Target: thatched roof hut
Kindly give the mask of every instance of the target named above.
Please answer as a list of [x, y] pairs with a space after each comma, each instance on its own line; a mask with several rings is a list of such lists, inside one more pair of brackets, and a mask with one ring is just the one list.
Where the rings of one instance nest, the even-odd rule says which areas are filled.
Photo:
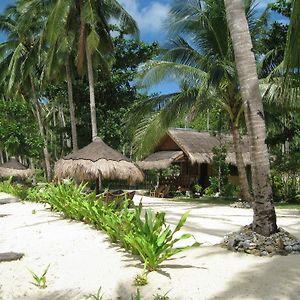
[[126, 180], [130, 183], [141, 182], [144, 178], [144, 174], [130, 159], [124, 156], [104, 143], [100, 138], [96, 138], [93, 142], [81, 149], [70, 154], [56, 162], [55, 167], [55, 174], [57, 178], [73, 177], [82, 180], [96, 180], [100, 177], [102, 179], [117, 179]]
[[18, 161], [15, 157], [12, 157], [10, 160], [0, 166], [0, 177], [10, 177], [10, 176], [23, 178], [33, 176], [35, 172], [33, 169], [30, 169], [25, 166]]
[[177, 160], [183, 156], [183, 151], [159, 151], [152, 154], [147, 157], [142, 161], [137, 162], [139, 166], [140, 167], [145, 170], [150, 169], [164, 169], [170, 166], [173, 162]]
[[[211, 163], [213, 156], [213, 148], [226, 144], [228, 153], [226, 158], [227, 162], [235, 166], [236, 164], [235, 154], [232, 143], [232, 136], [228, 135], [213, 135], [208, 132], [201, 132], [189, 129], [169, 129], [156, 146], [153, 154], [151, 154], [137, 164], [143, 169], [160, 169], [168, 167], [173, 162], [180, 160], [184, 155], [193, 164]], [[247, 139], [244, 139], [241, 143], [243, 154], [244, 162], [246, 165], [250, 165], [250, 156]]]

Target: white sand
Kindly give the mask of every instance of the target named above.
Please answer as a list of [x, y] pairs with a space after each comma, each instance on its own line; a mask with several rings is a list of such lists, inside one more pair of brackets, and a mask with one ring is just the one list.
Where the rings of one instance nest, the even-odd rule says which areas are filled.
[[[21, 252], [26, 255], [19, 261], [0, 263], [0, 299], [56, 300], [61, 299], [86, 299], [101, 286], [104, 293], [104, 299], [130, 299], [136, 289], [133, 285], [134, 276], [142, 271], [141, 263], [118, 247], [112, 246], [107, 240], [105, 233], [97, 231], [85, 224], [64, 219], [58, 214], [52, 213], [41, 204], [27, 203], [11, 203], [0, 206], [0, 215], [8, 215], [0, 218], [0, 252]], [[187, 210], [192, 209], [184, 230], [194, 234], [198, 241], [204, 243], [201, 247], [184, 252], [165, 262], [159, 272], [149, 273], [149, 285], [140, 288], [144, 300], [153, 299], [154, 294], [163, 294], [167, 292], [170, 299], [197, 299], [300, 299], [300, 255], [265, 257], [260, 257], [230, 252], [213, 244], [219, 243], [226, 232], [238, 230], [240, 226], [250, 223], [252, 218], [252, 210], [181, 203], [171, 203], [160, 200], [143, 197], [144, 206], [167, 212], [167, 220], [174, 225], [179, 219], [181, 214]], [[279, 210], [278, 215], [278, 225], [289, 231], [300, 239], [300, 213], [295, 210]], [[27, 267], [40, 274], [50, 264], [47, 276], [47, 288], [42, 290], [31, 284], [32, 279]], [[135, 202], [139, 203], [139, 197], [135, 197]]]

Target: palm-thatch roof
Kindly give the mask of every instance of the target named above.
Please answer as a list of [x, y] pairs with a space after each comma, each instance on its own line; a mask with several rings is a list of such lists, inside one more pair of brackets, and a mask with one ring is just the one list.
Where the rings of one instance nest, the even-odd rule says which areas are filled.
[[[188, 159], [192, 164], [211, 163], [213, 156], [213, 148], [227, 144], [227, 154], [226, 161], [236, 166], [236, 161], [235, 154], [232, 143], [232, 135], [213, 135], [208, 132], [200, 132], [195, 130], [187, 129], [171, 128], [167, 132], [158, 143], [155, 148], [155, 152], [147, 157], [143, 161], [137, 162], [142, 169], [156, 169], [160, 162], [164, 162], [163, 158], [167, 155], [170, 154], [168, 158], [168, 165], [173, 161], [175, 161], [179, 158], [171, 156], [172, 153], [178, 153], [181, 151]], [[247, 138], [244, 138], [241, 143], [244, 161], [245, 165], [250, 165], [250, 155]], [[166, 160], [165, 161], [164, 166], [168, 167]]]
[[147, 157], [142, 161], [137, 162], [137, 163], [141, 168], [145, 170], [150, 169], [164, 169], [170, 166], [172, 162], [176, 161], [178, 159], [183, 156], [183, 151], [160, 151], [152, 154]]
[[128, 158], [124, 156], [104, 143], [100, 138], [96, 138], [93, 142], [81, 149], [70, 154], [56, 162], [55, 167], [55, 174], [57, 178], [73, 177], [82, 180], [94, 180], [100, 177], [102, 179], [117, 179], [126, 180], [130, 183], [139, 182], [143, 181], [144, 175], [142, 171]]
[[33, 169], [30, 169], [25, 166], [18, 161], [15, 157], [12, 157], [10, 160], [0, 166], [0, 177], [10, 177], [10, 176], [23, 178], [31, 176], [33, 176], [35, 172], [34, 171]]

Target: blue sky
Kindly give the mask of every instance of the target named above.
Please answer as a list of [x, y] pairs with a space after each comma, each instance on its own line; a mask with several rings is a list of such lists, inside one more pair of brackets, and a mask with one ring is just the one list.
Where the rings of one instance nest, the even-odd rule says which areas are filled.
[[[141, 39], [147, 42], [160, 41], [158, 42], [163, 43], [166, 39], [164, 25], [172, 0], [119, 0], [119, 3], [134, 17], [137, 22], [139, 26], [141, 35]], [[158, 92], [165, 93], [170, 91], [170, 90], [174, 92], [177, 88], [177, 84], [165, 82], [153, 88], [148, 92]], [[15, 3], [15, 0], [0, 0], [0, 13], [2, 13], [8, 5]], [[269, 2], [273, 2], [273, 0], [261, 0], [257, 2], [257, 9], [263, 11]], [[0, 42], [6, 38], [0, 32]], [[274, 15], [273, 18], [278, 19], [279, 15]]]

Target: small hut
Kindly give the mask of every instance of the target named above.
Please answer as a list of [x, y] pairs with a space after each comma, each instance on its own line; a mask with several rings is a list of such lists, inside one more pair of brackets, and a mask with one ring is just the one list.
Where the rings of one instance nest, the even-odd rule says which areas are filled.
[[15, 177], [24, 178], [29, 177], [34, 175], [35, 171], [32, 169], [28, 168], [22, 164], [14, 157], [13, 156], [10, 160], [0, 166], [0, 177], [8, 177], [12, 176]]
[[136, 182], [140, 182], [144, 180], [144, 174], [131, 160], [107, 145], [98, 136], [93, 142], [81, 149], [70, 154], [56, 162], [55, 167], [55, 177], [60, 178], [73, 177], [79, 180], [117, 179], [126, 180], [131, 184]]
[[[209, 178], [212, 174], [212, 170], [213, 148], [223, 145], [227, 145], [228, 150], [226, 160], [231, 166], [231, 175], [232, 181], [237, 182], [237, 177], [236, 158], [232, 143], [232, 136], [228, 135], [213, 135], [208, 132], [200, 132], [192, 129], [174, 128], [170, 128], [162, 138], [157, 143], [154, 148], [154, 152], [141, 161], [137, 162], [141, 169], [147, 170], [152, 169], [164, 169], [168, 167], [172, 164], [180, 166], [180, 174], [172, 184], [175, 188], [180, 186], [182, 190], [189, 190], [191, 185], [199, 182], [203, 188], [209, 186]], [[249, 168], [251, 163], [249, 149], [247, 139], [241, 140], [242, 153], [245, 165]]]

